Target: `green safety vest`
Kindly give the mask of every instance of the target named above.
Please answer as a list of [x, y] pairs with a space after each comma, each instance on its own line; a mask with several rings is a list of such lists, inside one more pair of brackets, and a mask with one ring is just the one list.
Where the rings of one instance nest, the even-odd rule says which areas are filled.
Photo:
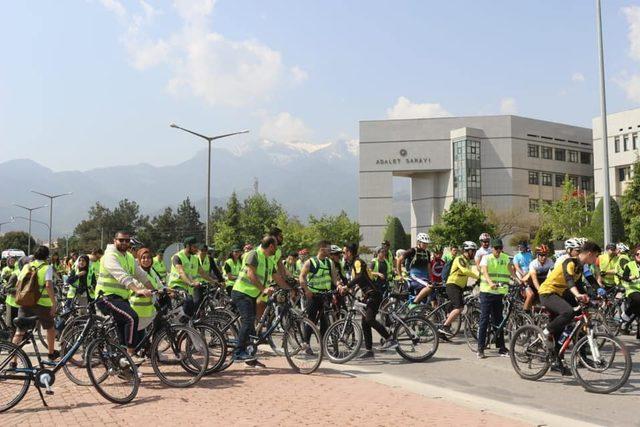
[[166, 280], [167, 271], [166, 266], [163, 260], [162, 259], [158, 259], [157, 256], [153, 258], [153, 262], [152, 267], [163, 281]]
[[[19, 305], [16, 303], [15, 298], [15, 286], [12, 286], [11, 289], [7, 288], [7, 292], [6, 303], [7, 305], [15, 308], [19, 308]], [[17, 261], [16, 261], [12, 270], [12, 275], [14, 275], [18, 276], [20, 273], [20, 269], [19, 269]], [[12, 268], [8, 266], [4, 268], [8, 268], [10, 269]], [[12, 277], [9, 277], [9, 281], [10, 279]]]
[[[150, 318], [155, 316], [156, 310], [154, 305], [152, 296], [149, 297], [139, 296], [132, 291], [129, 298], [130, 305], [140, 318]], [[160, 277], [152, 267], [146, 274], [154, 289], [162, 289], [162, 283]]]
[[615, 270], [616, 268], [616, 280], [618, 284], [621, 282], [620, 276], [622, 276], [625, 265], [631, 261], [630, 257], [626, 254], [619, 254], [617, 260]]
[[[198, 276], [198, 272], [200, 265], [200, 263], [197, 255], [186, 256], [184, 249], [174, 254], [180, 258], [185, 273], [189, 278], [196, 279]], [[193, 294], [193, 287], [184, 283], [180, 277], [177, 269], [172, 263], [169, 278], [169, 288], [181, 288], [186, 290], [191, 294]]]
[[[229, 258], [225, 261], [225, 265], [229, 266], [231, 271], [231, 275], [237, 278], [243, 265], [240, 259], [236, 262], [233, 261], [233, 258]], [[226, 288], [234, 285], [236, 279], [228, 279], [227, 276], [226, 269], [224, 274], [226, 281]]]
[[619, 257], [615, 256], [612, 259], [608, 254], [604, 253], [598, 257], [599, 267], [604, 285], [608, 287], [614, 286], [618, 283], [618, 279], [615, 275], [609, 274], [603, 274], [610, 270], [618, 270], [617, 265], [619, 261]]
[[297, 261], [291, 264], [287, 262], [284, 263], [285, 270], [293, 277], [297, 279], [299, 275], [300, 271], [297, 265]]
[[[198, 261], [198, 265], [206, 274], [210, 274], [211, 268], [211, 263], [209, 255], [207, 253], [204, 260], [200, 259], [199, 255], [195, 255]], [[199, 270], [196, 274], [196, 280], [201, 281], [203, 280], [203, 277], [199, 274]]]
[[270, 258], [270, 262], [271, 268], [269, 272], [268, 273], [268, 281], [271, 282], [273, 273], [278, 271], [277, 270], [277, 266], [278, 262], [281, 258], [281, 249], [282, 248], [278, 247], [275, 252]]
[[[501, 253], [498, 259], [492, 254], [486, 255], [487, 263], [487, 272], [489, 276], [494, 283], [508, 283], [511, 275], [508, 267], [510, 262], [509, 256], [504, 253]], [[508, 294], [508, 286], [499, 286], [495, 289], [492, 289], [490, 285], [483, 275], [482, 275], [480, 287], [480, 292], [503, 295]]]
[[[89, 292], [89, 297], [93, 299], [95, 298], [95, 289], [91, 285], [94, 272], [93, 273], [90, 269], [87, 273], [87, 285]], [[76, 297], [77, 289], [79, 285], [79, 277], [74, 283], [70, 284], [67, 294], [67, 298], [70, 299]], [[76, 274], [78, 273], [78, 269], [74, 267]]]
[[[253, 298], [257, 298], [261, 291], [252, 283], [247, 274], [248, 268], [245, 262], [247, 257], [244, 257], [242, 268], [233, 286], [233, 290], [243, 293]], [[265, 287], [268, 279], [268, 273], [270, 270], [270, 258], [265, 255], [261, 246], [256, 250], [252, 250], [257, 253], [258, 259], [258, 264], [256, 270], [256, 274], [262, 286]]]
[[[112, 295], [116, 295], [124, 299], [128, 299], [130, 292], [128, 288], [113, 277], [102, 263], [100, 263], [99, 270], [99, 275], [95, 292], [96, 295], [103, 291], [104, 296]], [[132, 254], [128, 252], [123, 254], [116, 250], [115, 255], [118, 262], [125, 272], [134, 277], [135, 275], [135, 260]]]
[[310, 260], [310, 271], [307, 277], [308, 286], [313, 293], [321, 292], [330, 290], [332, 285], [331, 266], [331, 261], [328, 257], [321, 261], [318, 257], [312, 257]]
[[32, 262], [25, 265], [18, 276], [18, 280], [22, 280], [28, 272], [30, 268], [37, 268], [37, 277], [41, 296], [36, 304], [39, 306], [48, 307], [52, 307], [52, 302], [46, 290], [46, 274], [47, 270], [46, 266], [49, 265], [44, 261], [39, 261], [37, 260]]
[[[387, 281], [391, 281], [393, 278], [393, 271], [391, 262], [387, 259], [384, 260], [387, 266], [386, 279]], [[374, 258], [373, 261], [373, 272], [378, 273], [379, 271], [379, 262], [378, 258]]]
[[627, 265], [629, 269], [631, 277], [635, 277], [636, 279], [622, 283], [626, 290], [625, 295], [627, 297], [633, 293], [640, 292], [640, 270], [637, 263], [634, 261], [630, 261]]

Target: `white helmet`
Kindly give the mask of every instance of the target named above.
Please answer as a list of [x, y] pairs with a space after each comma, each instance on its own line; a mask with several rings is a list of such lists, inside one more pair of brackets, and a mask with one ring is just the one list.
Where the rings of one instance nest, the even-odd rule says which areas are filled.
[[340, 254], [343, 252], [341, 248], [339, 246], [335, 245], [332, 244], [330, 247], [330, 254]]
[[403, 256], [406, 251], [403, 249], [398, 249], [395, 254], [396, 258], [399, 258]]
[[620, 242], [616, 244], [616, 248], [618, 252], [620, 252], [624, 253], [629, 251], [630, 249], [627, 245], [621, 242]]
[[427, 244], [431, 243], [431, 240], [428, 234], [426, 233], [418, 233], [416, 240], [421, 243], [427, 243]]
[[566, 240], [564, 243], [565, 250], [573, 249], [577, 249], [581, 247], [583, 245], [582, 244], [578, 238], [573, 238]]
[[469, 250], [477, 250], [478, 248], [476, 243], [472, 241], [465, 241], [462, 246], [462, 247], [464, 251]]
[[491, 240], [491, 238], [490, 234], [485, 232], [480, 235], [478, 239], [480, 241]]

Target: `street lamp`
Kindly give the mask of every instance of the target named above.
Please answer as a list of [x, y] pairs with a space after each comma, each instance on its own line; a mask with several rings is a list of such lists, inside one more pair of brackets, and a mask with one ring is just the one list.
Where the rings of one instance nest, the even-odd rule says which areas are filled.
[[33, 211], [42, 208], [47, 207], [47, 205], [44, 205], [36, 207], [31, 208], [27, 207], [14, 203], [14, 206], [16, 206], [26, 210], [29, 212], [29, 216], [28, 221], [29, 222], [28, 229], [28, 251], [27, 255], [30, 255], [31, 243], [31, 233], [32, 213]]
[[236, 132], [209, 137], [181, 127], [171, 122], [170, 127], [181, 130], [199, 137], [207, 141], [208, 143], [208, 152], [207, 175], [207, 198], [206, 209], [207, 211], [205, 225], [206, 226], [205, 233], [205, 244], [209, 246], [209, 228], [210, 212], [211, 190], [211, 145], [212, 141], [235, 135], [249, 133], [249, 130], [245, 130]]
[[67, 196], [72, 194], [72, 192], [63, 193], [55, 195], [51, 195], [33, 190], [29, 190], [33, 193], [46, 197], [50, 199], [49, 210], [49, 226], [48, 224], [49, 230], [49, 248], [53, 247], [52, 246], [52, 218], [53, 204], [53, 200], [60, 197]]
[[[49, 229], [49, 225], [46, 222], [33, 219], [31, 220], [33, 223], [37, 223], [43, 225]], [[29, 221], [29, 218], [22, 216], [12, 216], [11, 219], [13, 220], [18, 219], [22, 219], [28, 221]]]

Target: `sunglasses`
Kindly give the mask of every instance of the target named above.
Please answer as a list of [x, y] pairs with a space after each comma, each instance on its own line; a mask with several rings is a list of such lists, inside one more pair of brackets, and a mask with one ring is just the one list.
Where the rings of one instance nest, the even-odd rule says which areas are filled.
[[538, 257], [547, 257], [547, 254], [537, 254]]
[[130, 243], [131, 239], [116, 239], [116, 241], [123, 243]]

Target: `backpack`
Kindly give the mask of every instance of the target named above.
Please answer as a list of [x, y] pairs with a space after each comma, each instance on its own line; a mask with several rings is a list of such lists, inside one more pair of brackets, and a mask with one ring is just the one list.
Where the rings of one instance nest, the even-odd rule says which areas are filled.
[[45, 263], [38, 267], [30, 267], [22, 279], [18, 280], [16, 287], [15, 300], [17, 304], [23, 307], [33, 307], [37, 305], [37, 303], [41, 296], [40, 284], [38, 282], [38, 269], [48, 265]]
[[456, 259], [454, 257], [446, 262], [442, 270], [441, 275], [441, 279], [443, 284], [446, 284], [449, 276], [451, 272], [451, 268], [454, 260]]

